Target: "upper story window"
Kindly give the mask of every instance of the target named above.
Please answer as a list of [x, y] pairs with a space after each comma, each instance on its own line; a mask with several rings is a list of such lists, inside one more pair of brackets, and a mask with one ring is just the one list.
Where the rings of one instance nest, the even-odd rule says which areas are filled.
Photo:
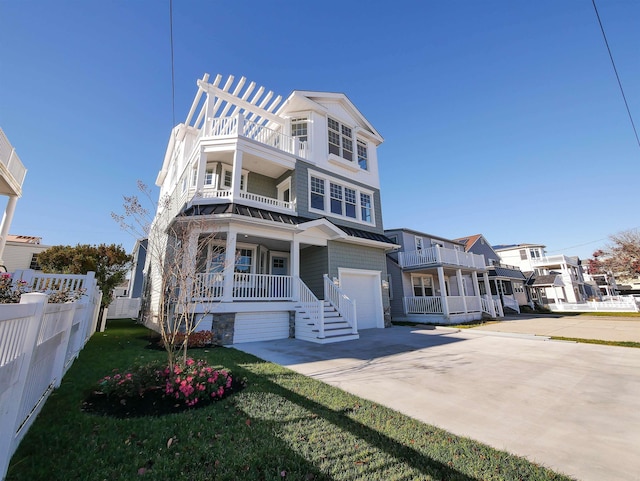
[[[226, 168], [223, 169], [222, 184], [222, 189], [231, 189], [232, 185], [233, 175], [232, 171]], [[247, 171], [243, 171], [241, 175], [240, 182], [240, 189], [242, 192], [246, 192], [246, 181]]]
[[530, 253], [531, 259], [541, 258], [539, 249], [532, 249], [534, 248], [530, 249]]
[[328, 118], [328, 137], [329, 153], [339, 156], [349, 161], [353, 161], [353, 151], [352, 128], [340, 123], [334, 119]]
[[360, 167], [364, 170], [368, 170], [368, 157], [367, 144], [361, 140], [357, 140], [357, 149], [358, 163]]
[[[373, 197], [371, 193], [362, 191], [355, 187], [344, 184], [332, 179], [326, 179], [322, 177], [314, 175], [310, 175], [310, 187], [309, 191], [310, 199], [310, 210], [322, 211], [330, 213], [334, 215], [370, 224], [374, 223], [373, 210]], [[327, 203], [326, 199], [327, 187], [329, 194]]]
[[291, 120], [291, 135], [297, 139], [302, 142], [306, 142], [308, 139], [308, 118], [295, 118]]
[[525, 249], [521, 249], [520, 251], [519, 249], [520, 259], [522, 260], [526, 260], [527, 258], [527, 254]]
[[422, 237], [415, 236], [415, 242], [416, 250], [418, 251], [422, 250], [424, 246]]

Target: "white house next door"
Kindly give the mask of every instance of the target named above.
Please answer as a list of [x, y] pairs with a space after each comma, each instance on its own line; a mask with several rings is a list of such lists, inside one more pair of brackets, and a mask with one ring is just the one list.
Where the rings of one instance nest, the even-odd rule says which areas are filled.
[[339, 268], [339, 274], [340, 288], [349, 298], [356, 300], [356, 309], [358, 330], [373, 328], [384, 328], [384, 323], [380, 271], [375, 271], [356, 269], [347, 269]]

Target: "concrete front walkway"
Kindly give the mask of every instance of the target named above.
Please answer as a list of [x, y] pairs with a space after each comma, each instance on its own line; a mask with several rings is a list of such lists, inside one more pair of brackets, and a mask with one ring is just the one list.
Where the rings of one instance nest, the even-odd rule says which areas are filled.
[[542, 316], [514, 315], [498, 322], [483, 325], [473, 329], [477, 331], [486, 331], [527, 334], [531, 335], [603, 340], [608, 341], [629, 341], [640, 342], [640, 317], [608, 317], [579, 315], [581, 316]]
[[425, 422], [510, 452], [582, 480], [640, 480], [640, 349], [541, 340], [531, 336], [485, 334], [469, 330], [429, 329], [396, 326], [386, 329], [363, 330], [359, 340], [326, 345], [319, 345], [292, 339], [241, 344], [234, 347], [392, 408]]

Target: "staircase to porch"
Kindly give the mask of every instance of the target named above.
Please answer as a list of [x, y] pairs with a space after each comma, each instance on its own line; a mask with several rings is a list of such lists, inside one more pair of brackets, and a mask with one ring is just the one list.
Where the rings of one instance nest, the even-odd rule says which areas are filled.
[[355, 305], [325, 274], [324, 279], [324, 288], [325, 300], [319, 300], [302, 281], [298, 280], [299, 301], [295, 305], [295, 338], [322, 344], [359, 339], [356, 316]]
[[329, 301], [320, 301], [322, 304], [322, 310], [324, 326], [322, 334], [313, 319], [313, 313], [308, 310], [303, 306], [296, 306], [296, 315], [295, 319], [296, 327], [296, 338], [323, 344], [351, 340], [359, 339], [359, 334], [353, 332], [353, 328]]

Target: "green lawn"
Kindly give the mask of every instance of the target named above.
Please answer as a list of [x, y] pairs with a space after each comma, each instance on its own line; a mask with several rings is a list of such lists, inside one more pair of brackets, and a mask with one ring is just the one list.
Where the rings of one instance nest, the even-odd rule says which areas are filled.
[[193, 357], [206, 358], [210, 364], [229, 369], [237, 376], [246, 377], [249, 386], [242, 391], [204, 408], [166, 416], [119, 419], [95, 416], [81, 411], [81, 403], [92, 384], [114, 368], [125, 369], [136, 361], [146, 362], [163, 357], [164, 353], [146, 349], [149, 332], [130, 321], [111, 321], [105, 333], [96, 333], [67, 374], [58, 390], [53, 393], [13, 458], [6, 481], [61, 480], [122, 480], [143, 479], [181, 481], [214, 480], [437, 480], [564, 480], [569, 479], [523, 459], [416, 421], [389, 409], [233, 349], [220, 348], [192, 351]]

